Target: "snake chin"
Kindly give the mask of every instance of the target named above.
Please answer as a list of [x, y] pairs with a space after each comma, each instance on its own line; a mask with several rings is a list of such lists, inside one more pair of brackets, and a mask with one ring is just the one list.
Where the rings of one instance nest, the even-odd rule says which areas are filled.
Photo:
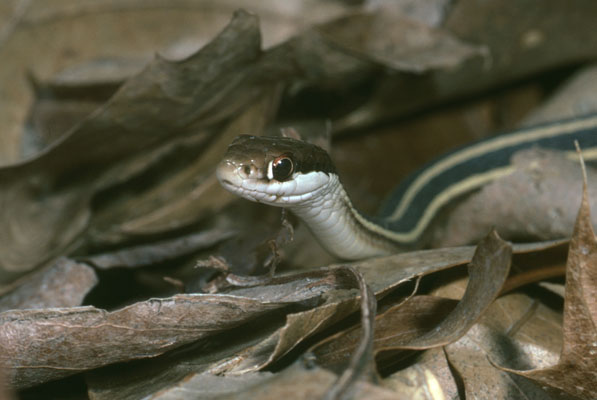
[[305, 174], [298, 173], [293, 175], [291, 179], [281, 182], [275, 180], [243, 178], [237, 171], [228, 164], [219, 166], [216, 172], [217, 178], [225, 189], [239, 196], [252, 201], [280, 207], [288, 207], [308, 205], [311, 200], [319, 196], [322, 190], [329, 186], [330, 179], [330, 175], [322, 172], [312, 172]]

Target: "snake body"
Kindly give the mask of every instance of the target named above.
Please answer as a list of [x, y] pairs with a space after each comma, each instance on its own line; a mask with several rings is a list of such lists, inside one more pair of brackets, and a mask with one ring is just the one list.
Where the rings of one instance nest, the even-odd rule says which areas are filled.
[[438, 211], [453, 200], [494, 180], [514, 172], [509, 159], [516, 151], [534, 146], [570, 152], [574, 152], [574, 141], [578, 140], [586, 159], [597, 159], [597, 114], [559, 121], [514, 131], [468, 145], [438, 158], [407, 178], [392, 194], [378, 217], [367, 217], [356, 210], [342, 185], [331, 158], [322, 148], [306, 142], [284, 137], [240, 136], [233, 141], [217, 169], [216, 175], [224, 188], [249, 200], [287, 208], [304, 221], [312, 232], [329, 252], [343, 259], [359, 259], [390, 254], [418, 247], [421, 237]]

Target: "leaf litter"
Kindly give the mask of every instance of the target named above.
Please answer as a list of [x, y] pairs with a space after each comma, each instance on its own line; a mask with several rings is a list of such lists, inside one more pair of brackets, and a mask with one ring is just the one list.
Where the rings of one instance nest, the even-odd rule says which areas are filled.
[[[475, 41], [475, 24], [482, 19], [491, 27], [492, 7], [480, 10], [465, 1], [434, 15], [449, 22], [384, 12], [383, 2], [363, 13], [359, 7], [341, 5], [320, 14], [334, 16], [262, 51], [257, 18], [237, 11], [228, 28], [194, 55], [177, 62], [158, 57], [145, 68], [122, 83], [122, 77], [138, 71], [139, 62], [104, 87], [117, 92], [105, 103], [84, 104], [85, 86], [73, 91], [59, 79], [54, 86], [36, 81], [37, 88], [57, 90], [37, 104], [29, 123], [42, 139], [32, 157], [0, 168], [0, 197], [6, 229], [0, 240], [0, 307], [0, 359], [4, 375], [13, 387], [23, 389], [70, 375], [84, 379], [85, 398], [221, 398], [278, 396], [344, 398], [448, 398], [492, 395], [497, 398], [561, 396], [544, 390], [545, 384], [583, 399], [592, 388], [581, 384], [595, 369], [578, 371], [575, 365], [593, 368], [582, 352], [590, 354], [590, 316], [579, 327], [570, 328], [570, 311], [564, 311], [564, 352], [548, 378], [527, 369], [544, 368], [556, 361], [561, 343], [559, 314], [526, 293], [498, 294], [562, 274], [561, 241], [513, 246], [512, 272], [508, 278], [510, 247], [494, 238], [474, 246], [419, 251], [295, 273], [281, 242], [273, 249], [265, 245], [266, 256], [282, 262], [283, 276], [245, 278], [242, 287], [220, 287], [212, 294], [182, 294], [132, 302], [135, 296], [110, 310], [85, 303], [86, 296], [98, 280], [90, 266], [98, 269], [99, 286], [108, 270], [118, 278], [126, 268], [138, 280], [167, 277], [179, 290], [202, 287], [191, 280], [209, 281], [209, 274], [193, 268], [197, 259], [206, 259], [223, 250], [240, 265], [233, 273], [255, 272], [263, 257], [247, 262], [242, 257], [247, 248], [230, 244], [245, 233], [237, 228], [239, 204], [220, 190], [211, 172], [228, 142], [239, 132], [263, 133], [301, 90], [340, 91], [343, 99], [317, 116], [334, 114], [333, 132], [359, 127], [486, 87], [488, 81], [505, 82], [530, 70], [505, 64], [509, 53], [496, 38]], [[550, 67], [550, 40], [536, 44], [533, 71]], [[378, 90], [354, 108], [354, 90], [375, 80]], [[582, 299], [595, 295], [595, 279], [581, 271]], [[470, 261], [470, 279], [430, 283], [453, 271], [457, 276]], [[578, 56], [570, 45], [556, 64]], [[414, 90], [426, 86], [430, 76], [442, 90]], [[431, 285], [455, 294], [447, 298], [427, 289]], [[395, 96], [397, 86], [410, 97], [408, 103]], [[482, 63], [485, 78], [470, 80]], [[365, 335], [357, 328], [359, 304]], [[382, 305], [374, 323], [376, 299]], [[514, 377], [514, 367], [523, 375], [532, 379]], [[557, 294], [542, 295], [557, 303]], [[512, 370], [499, 370], [495, 365], [508, 365]], [[571, 303], [567, 282], [566, 307]], [[478, 18], [463, 18], [473, 10]], [[310, 244], [303, 251], [315, 255]], [[467, 86], [458, 76], [467, 76]]]

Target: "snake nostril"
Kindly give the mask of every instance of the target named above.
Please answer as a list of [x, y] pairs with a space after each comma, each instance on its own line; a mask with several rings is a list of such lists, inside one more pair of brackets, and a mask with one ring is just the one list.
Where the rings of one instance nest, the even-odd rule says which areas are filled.
[[247, 177], [250, 176], [251, 172], [251, 167], [249, 165], [246, 165], [243, 167], [243, 171], [244, 173]]

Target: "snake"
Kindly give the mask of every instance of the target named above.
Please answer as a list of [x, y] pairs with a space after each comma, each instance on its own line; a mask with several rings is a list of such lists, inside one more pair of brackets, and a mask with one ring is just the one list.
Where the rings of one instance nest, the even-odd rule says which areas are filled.
[[522, 149], [536, 147], [564, 151], [574, 156], [574, 141], [578, 141], [585, 160], [597, 159], [597, 113], [518, 129], [474, 142], [440, 156], [410, 175], [393, 190], [377, 216], [368, 216], [360, 212], [353, 206], [329, 154], [317, 145], [289, 137], [242, 135], [233, 140], [216, 169], [217, 179], [225, 189], [245, 199], [274, 206], [287, 208], [306, 224], [309, 229], [327, 251], [344, 260], [355, 260], [388, 255], [418, 248], [424, 232], [442, 209], [455, 200], [497, 179], [513, 173], [515, 169], [509, 162], [513, 154]]

